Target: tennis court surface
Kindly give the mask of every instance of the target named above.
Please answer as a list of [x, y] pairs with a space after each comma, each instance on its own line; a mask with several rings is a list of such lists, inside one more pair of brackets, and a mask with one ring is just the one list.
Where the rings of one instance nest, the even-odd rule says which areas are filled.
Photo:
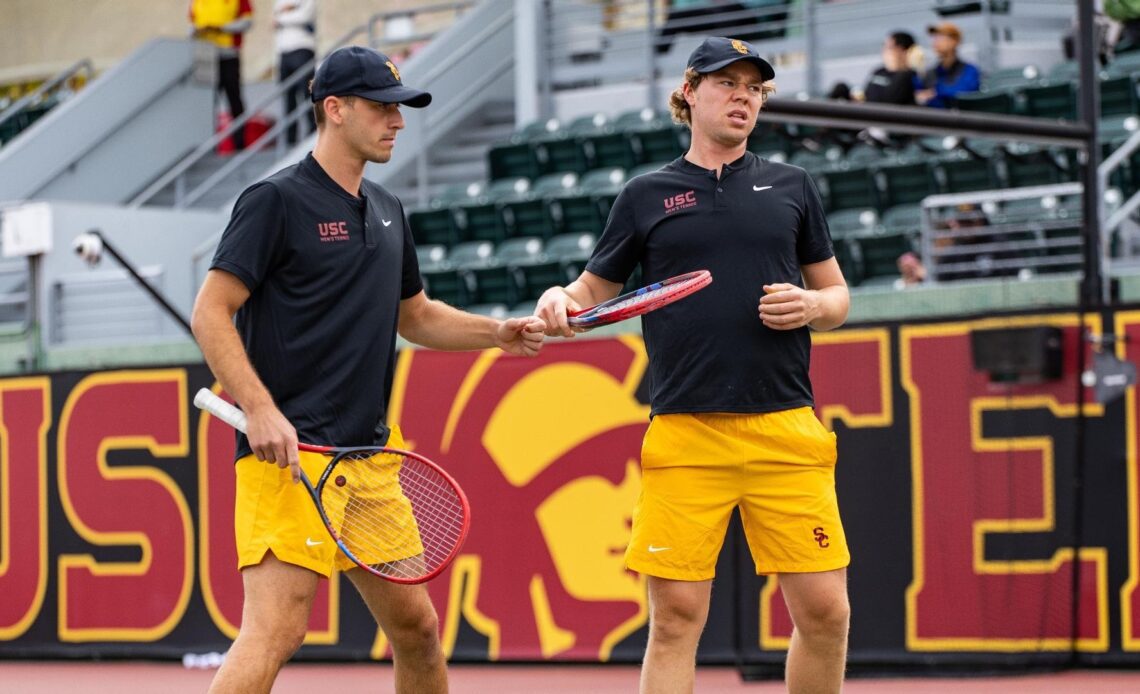
[[[214, 670], [188, 669], [177, 663], [128, 662], [0, 661], [0, 694], [72, 694], [78, 690], [85, 694], [127, 694], [133, 692], [161, 692], [165, 694], [199, 694], [207, 689]], [[1140, 691], [1140, 672], [1082, 670], [1057, 673], [990, 677], [850, 679], [843, 690], [848, 694], [1012, 694], [1017, 693], [1050, 694], [1094, 692], [1098, 694], [1132, 694]], [[457, 694], [582, 694], [627, 694], [637, 691], [638, 670], [635, 666], [467, 665], [451, 667], [451, 690]], [[332, 686], [339, 690], [354, 690], [383, 693], [393, 692], [391, 666], [384, 664], [291, 664], [283, 670], [274, 689], [275, 694], [308, 694]], [[781, 682], [742, 682], [733, 667], [704, 667], [698, 670], [696, 691], [700, 693], [727, 693], [774, 694], [785, 691]]]

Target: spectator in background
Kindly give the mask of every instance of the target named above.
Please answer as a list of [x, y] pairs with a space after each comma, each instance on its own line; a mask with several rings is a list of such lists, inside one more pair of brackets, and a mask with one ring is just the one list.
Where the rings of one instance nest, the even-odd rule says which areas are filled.
[[866, 102], [905, 105], [915, 105], [915, 84], [918, 75], [908, 65], [909, 52], [915, 44], [914, 36], [904, 31], [895, 31], [887, 36], [882, 47], [883, 65], [873, 72], [864, 89], [864, 98]]
[[958, 27], [949, 21], [928, 27], [928, 32], [932, 37], [932, 47], [939, 63], [929, 70], [916, 87], [915, 98], [918, 103], [937, 108], [953, 108], [956, 104], [958, 94], [980, 90], [981, 74], [977, 66], [963, 61], [958, 57], [958, 48], [961, 41], [961, 33]]
[[1120, 23], [1120, 34], [1114, 45], [1114, 53], [1119, 53], [1140, 50], [1140, 0], [1104, 0], [1104, 12], [1108, 17]]
[[[252, 26], [252, 8], [249, 0], [190, 0], [190, 18], [194, 38], [214, 44], [218, 47], [218, 88], [226, 94], [231, 118], [237, 120], [244, 112], [241, 87], [240, 54], [242, 35]], [[239, 128], [231, 137], [236, 150], [245, 149], [244, 128]]]
[[[314, 71], [311, 63], [315, 56], [315, 32], [316, 0], [276, 0], [274, 7], [274, 23], [276, 48], [278, 56], [278, 82], [284, 82], [298, 71], [308, 65], [307, 75], [297, 81], [284, 92], [284, 114], [287, 118], [302, 103], [308, 105], [308, 84], [313, 79]], [[297, 144], [297, 121], [293, 121], [286, 127], [286, 140], [289, 145]], [[311, 109], [306, 107], [303, 119], [308, 125], [304, 136], [315, 130], [315, 124]]]

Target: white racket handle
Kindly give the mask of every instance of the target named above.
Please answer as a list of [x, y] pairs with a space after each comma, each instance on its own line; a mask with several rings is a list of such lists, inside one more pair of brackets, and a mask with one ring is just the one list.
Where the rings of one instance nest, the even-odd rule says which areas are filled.
[[243, 412], [218, 396], [208, 389], [202, 388], [196, 394], [194, 400], [195, 406], [210, 413], [243, 433], [247, 432], [246, 416]]

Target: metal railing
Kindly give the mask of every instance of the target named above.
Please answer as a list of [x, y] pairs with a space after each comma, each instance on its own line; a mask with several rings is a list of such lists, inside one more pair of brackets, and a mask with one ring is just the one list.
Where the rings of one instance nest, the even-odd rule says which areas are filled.
[[[546, 0], [538, 27], [544, 37], [540, 91], [544, 95], [567, 89], [631, 81], [651, 83], [646, 106], [662, 108], [653, 82], [663, 74], [682, 73], [684, 56], [673, 55], [675, 45], [684, 43], [687, 52], [690, 36], [722, 35], [749, 40], [777, 69], [778, 76], [788, 69], [803, 70], [803, 91], [816, 96], [824, 92], [822, 61], [863, 57], [875, 53], [886, 32], [900, 24], [923, 26], [937, 19], [938, 3], [932, 0], [868, 0], [826, 4], [818, 0], [780, 1], [756, 4], [742, 3], [675, 9], [659, 0], [615, 0], [605, 3], [575, 3]], [[1054, 36], [1072, 20], [1072, 0], [1036, 0], [1031, 4], [1019, 4], [1017, 15], [996, 11], [986, 2], [975, 16], [954, 20], [966, 23], [966, 43], [973, 46], [983, 71], [995, 67], [999, 47], [1013, 36]], [[543, 118], [554, 115], [547, 109], [537, 115]]]
[[197, 147], [188, 155], [127, 203], [129, 207], [136, 208], [147, 203], [173, 183], [175, 192], [174, 208], [181, 209], [193, 204], [267, 146], [271, 142], [275, 142], [278, 156], [285, 156], [285, 142], [280, 136], [290, 124], [298, 123], [313, 107], [304, 99], [292, 112], [284, 114], [266, 133], [240, 151], [233, 154], [224, 165], [191, 191], [185, 190], [185, 175], [195, 165], [210, 154], [223, 142], [230, 138], [253, 118], [283, 100], [283, 95], [304, 80], [329, 53], [348, 44], [362, 35], [366, 35], [369, 47], [377, 48], [382, 43], [389, 43], [398, 48], [428, 40], [442, 29], [442, 25], [429, 31], [377, 31], [378, 26], [391, 26], [399, 19], [399, 26], [416, 26], [415, 17], [427, 14], [448, 14], [452, 22], [474, 4], [475, 0], [460, 0], [423, 6], [400, 11], [388, 11], [375, 13], [364, 23], [354, 28], [336, 40], [325, 53], [306, 63], [286, 79], [278, 84], [261, 100]]
[[82, 72], [86, 73], [86, 77], [88, 81], [94, 76], [94, 67], [89, 59], [83, 59], [75, 63], [43, 83], [35, 89], [22, 97], [0, 112], [0, 126], [23, 112], [29, 107], [38, 103], [51, 92], [62, 86]]

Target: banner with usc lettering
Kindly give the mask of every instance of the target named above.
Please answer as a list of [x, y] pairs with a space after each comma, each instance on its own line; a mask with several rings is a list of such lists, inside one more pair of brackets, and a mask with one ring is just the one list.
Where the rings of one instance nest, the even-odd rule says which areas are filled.
[[[838, 494], [851, 548], [852, 664], [874, 666], [1066, 663], [1140, 665], [1140, 423], [1134, 387], [1119, 401], [1099, 406], [1079, 382], [1080, 325], [1073, 313], [1048, 312], [951, 322], [858, 326], [814, 336], [812, 371], [820, 420], [839, 433]], [[196, 389], [215, 385], [207, 368], [199, 365], [57, 373], [0, 380], [0, 657], [180, 656], [225, 650], [240, 626], [242, 588], [234, 557], [232, 430], [189, 405]], [[622, 557], [640, 481], [639, 452], [648, 417], [645, 350], [640, 335], [551, 343], [537, 360], [483, 353], [401, 352], [389, 411], [414, 449], [449, 468], [471, 497], [474, 525], [462, 555], [430, 588], [440, 616], [443, 645], [454, 660], [523, 660], [636, 661], [645, 647], [647, 610], [644, 579], [623, 569]], [[734, 527], [721, 557], [701, 659], [764, 668], [781, 662], [792, 629], [776, 579], [754, 576], [747, 549]], [[969, 336], [974, 329], [1041, 325], [1062, 329], [1065, 371], [1060, 379], [1035, 385], [997, 385], [972, 367]], [[377, 659], [389, 657], [388, 645], [346, 580], [322, 582], [299, 659]], [[1130, 336], [1116, 346], [1119, 357], [1140, 363], [1140, 309], [1086, 316], [1085, 330]]]

